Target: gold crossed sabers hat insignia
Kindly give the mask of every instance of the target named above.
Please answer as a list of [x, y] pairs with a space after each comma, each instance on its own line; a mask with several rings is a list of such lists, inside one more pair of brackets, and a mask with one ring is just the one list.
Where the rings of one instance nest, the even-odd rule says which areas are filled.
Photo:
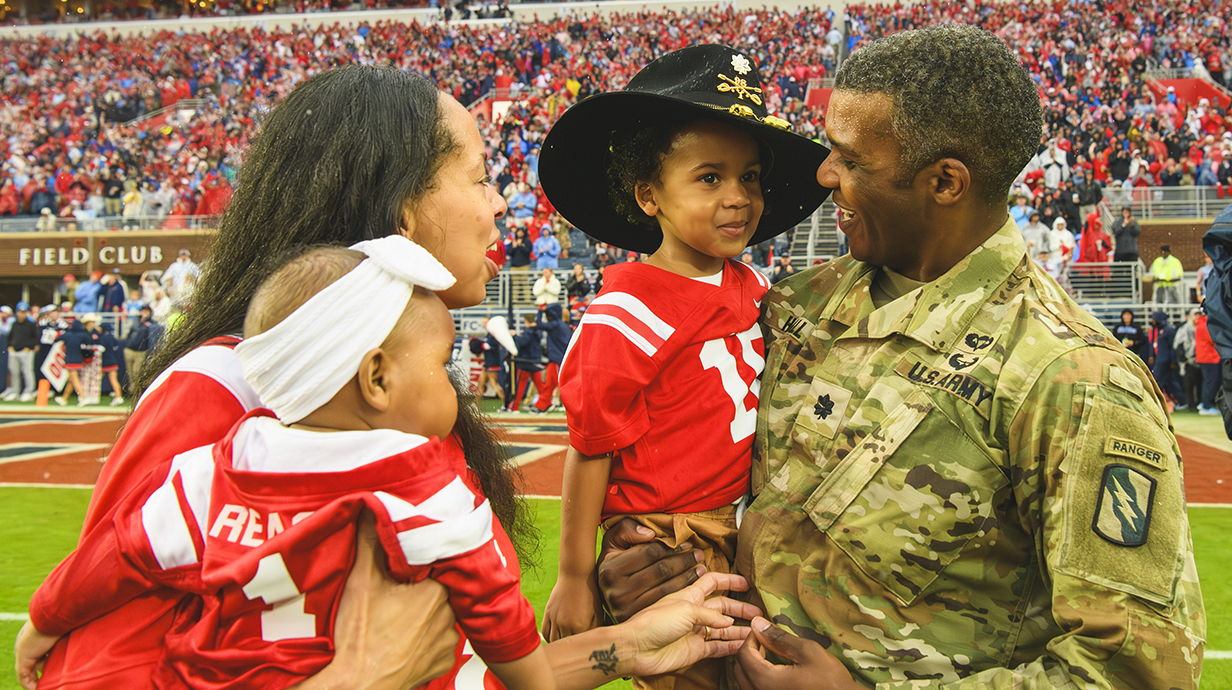
[[738, 98], [742, 99], [747, 98], [755, 104], [762, 105], [762, 99], [758, 94], [762, 93], [762, 89], [755, 87], [750, 87], [745, 79], [739, 77], [734, 79], [730, 78], [722, 74], [717, 75], [722, 81], [717, 87], [720, 92], [735, 92]]

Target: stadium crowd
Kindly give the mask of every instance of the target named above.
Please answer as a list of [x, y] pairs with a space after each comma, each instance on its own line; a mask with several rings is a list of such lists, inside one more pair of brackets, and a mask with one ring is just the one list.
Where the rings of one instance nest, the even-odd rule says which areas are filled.
[[[534, 147], [557, 116], [578, 98], [621, 87], [640, 66], [662, 54], [696, 42], [722, 42], [743, 47], [757, 58], [768, 83], [767, 106], [809, 136], [824, 137], [823, 112], [804, 106], [809, 82], [832, 73], [839, 55], [885, 33], [941, 21], [973, 22], [1000, 34], [1019, 54], [1038, 82], [1055, 148], [1044, 149], [1027, 179], [1033, 197], [1062, 190], [1077, 168], [1099, 186], [1232, 185], [1232, 166], [1223, 162], [1232, 145], [1228, 112], [1214, 105], [1156, 98], [1142, 78], [1146, 66], [1203, 66], [1215, 82], [1226, 83], [1232, 70], [1227, 23], [1213, 0], [1174, 0], [1132, 10], [1125, 1], [1096, 5], [1073, 1], [1031, 5], [927, 3], [915, 5], [853, 5], [844, 17], [823, 9], [741, 13], [731, 9], [649, 12], [614, 17], [567, 18], [483, 26], [381, 22], [281, 30], [239, 29], [202, 34], [165, 32], [123, 39], [99, 33], [68, 39], [5, 39], [4, 87], [0, 107], [0, 158], [0, 215], [47, 213], [59, 217], [212, 215], [225, 208], [246, 141], [269, 106], [314, 72], [344, 63], [387, 64], [426, 75], [467, 104], [498, 87], [509, 88], [516, 105], [497, 123], [482, 122], [495, 175], [504, 184], [536, 181]], [[186, 98], [197, 99], [192, 119], [125, 124]], [[543, 222], [527, 224], [532, 245]]]

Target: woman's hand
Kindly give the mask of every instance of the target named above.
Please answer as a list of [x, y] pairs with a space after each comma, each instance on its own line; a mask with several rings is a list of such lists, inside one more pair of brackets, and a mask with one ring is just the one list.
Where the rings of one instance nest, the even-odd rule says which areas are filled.
[[[816, 642], [800, 638], [772, 625], [767, 619], [758, 617], [751, 622], [752, 634], [748, 636], [736, 657], [735, 674], [741, 690], [771, 689], [776, 690], [858, 690], [862, 687], [853, 680], [844, 665]], [[767, 650], [789, 661], [789, 665], [775, 665], [765, 658]]]
[[388, 574], [379, 555], [373, 516], [365, 510], [361, 516], [355, 563], [346, 583], [335, 624], [334, 637], [336, 648], [333, 661], [318, 674], [292, 687], [298, 690], [336, 690], [355, 688], [370, 690], [399, 690], [416, 687], [444, 674], [454, 665], [454, 651], [460, 639], [455, 627], [455, 619], [444, 586], [430, 579], [410, 584], [398, 584]]
[[762, 613], [756, 606], [721, 596], [711, 596], [720, 591], [744, 591], [748, 589], [747, 580], [738, 575], [707, 573], [691, 586], [663, 598], [634, 616], [622, 626], [630, 628], [638, 645], [633, 658], [632, 675], [643, 676], [660, 674], [688, 666], [706, 658], [728, 656], [738, 651], [751, 628], [734, 625], [735, 619], [751, 619]]
[[28, 619], [19, 632], [15, 642], [16, 672], [19, 684], [26, 690], [36, 690], [39, 678], [42, 672], [47, 656], [60, 637], [45, 634], [37, 630]]
[[603, 615], [598, 590], [593, 577], [582, 577], [560, 576], [551, 593], [545, 609], [542, 630], [543, 637], [548, 643], [598, 627], [602, 622]]
[[598, 589], [606, 602], [609, 610], [618, 621], [624, 621], [667, 595], [684, 589], [706, 573], [706, 569], [699, 564], [703, 557], [701, 550], [693, 550], [687, 542], [674, 550], [660, 542], [654, 540], [654, 532], [627, 517], [604, 533], [597, 568]]

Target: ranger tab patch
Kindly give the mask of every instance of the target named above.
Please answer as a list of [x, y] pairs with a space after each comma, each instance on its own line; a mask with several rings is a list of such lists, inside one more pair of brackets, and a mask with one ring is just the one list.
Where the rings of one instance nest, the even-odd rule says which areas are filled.
[[1105, 443], [1105, 454], [1126, 457], [1143, 462], [1164, 471], [1168, 469], [1167, 461], [1171, 460], [1171, 454], [1137, 442], [1124, 439], [1109, 435]]
[[1100, 487], [1093, 525], [1094, 532], [1110, 543], [1129, 547], [1140, 546], [1146, 543], [1151, 520], [1152, 502], [1156, 486], [1156, 480], [1135, 469], [1123, 464], [1112, 464], [1105, 467]]

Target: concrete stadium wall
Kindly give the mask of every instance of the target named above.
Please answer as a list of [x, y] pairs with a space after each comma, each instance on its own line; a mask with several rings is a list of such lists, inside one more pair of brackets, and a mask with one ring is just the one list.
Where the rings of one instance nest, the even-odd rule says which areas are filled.
[[[101, 31], [126, 36], [167, 31], [208, 32], [216, 28], [226, 30], [241, 28], [272, 30], [308, 25], [314, 26], [386, 21], [432, 23], [441, 22], [440, 10], [432, 8], [320, 12], [302, 14], [273, 14], [136, 21], [92, 22], [0, 27], [0, 39], [44, 35], [67, 37]], [[669, 9], [679, 11], [734, 6], [740, 10], [766, 9], [766, 0], [661, 0], [657, 2], [646, 2], [642, 0], [605, 0], [601, 2], [526, 3], [511, 4], [510, 9], [516, 19], [527, 21], [563, 15], [593, 15], [599, 13], [616, 14]], [[800, 7], [821, 8], [832, 7], [840, 13], [847, 3], [841, 0], [787, 0], [773, 3], [776, 8], [788, 10]], [[483, 19], [464, 22], [455, 21], [450, 24], [480, 26], [506, 23], [506, 19]]]

